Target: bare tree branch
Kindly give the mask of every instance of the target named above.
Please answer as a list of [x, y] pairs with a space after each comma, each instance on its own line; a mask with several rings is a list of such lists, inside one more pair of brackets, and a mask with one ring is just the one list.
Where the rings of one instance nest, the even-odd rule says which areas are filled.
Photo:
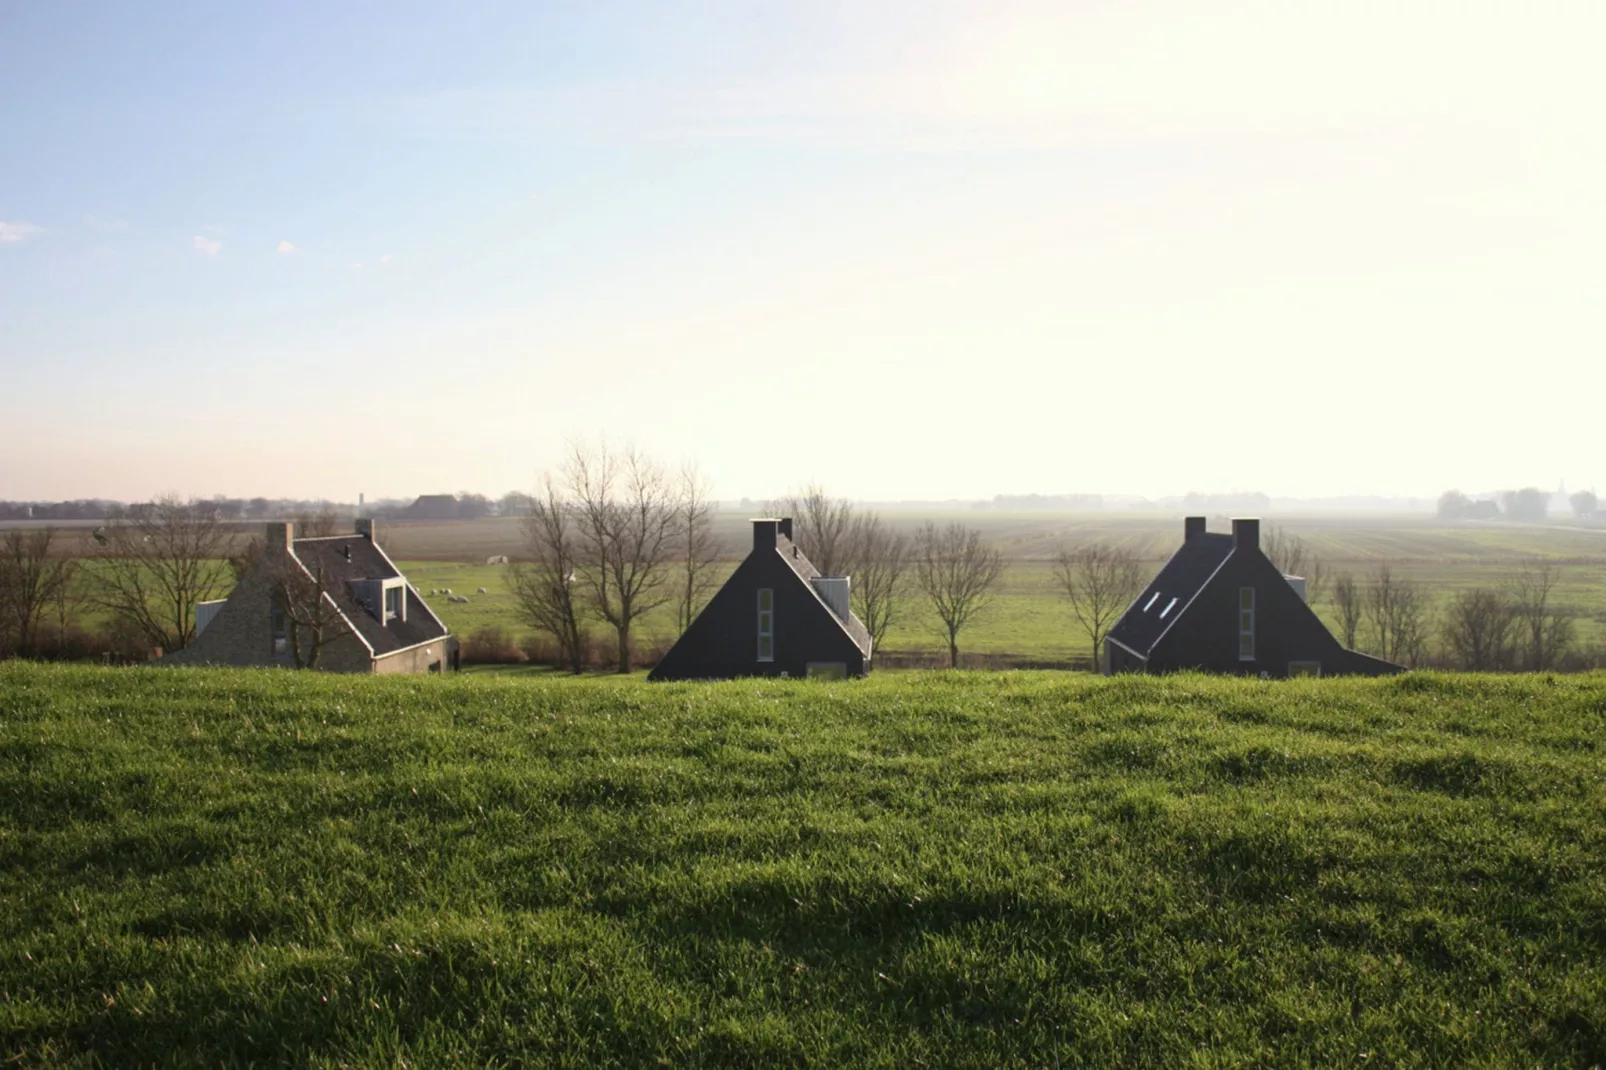
[[854, 538], [855, 510], [849, 501], [832, 497], [818, 484], [811, 484], [800, 493], [796, 493], [778, 503], [772, 503], [772, 509], [780, 515], [789, 516], [793, 519], [794, 541], [823, 576], [850, 575], [854, 562], [850, 560]]
[[638, 618], [667, 603], [673, 595], [666, 584], [676, 541], [676, 512], [673, 492], [660, 467], [632, 447], [616, 454], [604, 444], [591, 451], [577, 443], [571, 450], [563, 472], [564, 489], [578, 513], [583, 580], [589, 590], [593, 610], [617, 632], [620, 673], [629, 672], [632, 628]]
[[1061, 545], [1056, 558], [1055, 577], [1070, 603], [1074, 615], [1089, 639], [1094, 663], [1098, 663], [1103, 638], [1145, 586], [1142, 564], [1131, 551], [1111, 545], [1092, 543], [1072, 549]]
[[151, 503], [116, 512], [105, 529], [105, 551], [99, 571], [98, 603], [128, 625], [154, 647], [170, 652], [181, 649], [195, 637], [194, 604], [211, 599], [224, 592], [231, 572], [225, 558], [229, 535], [212, 509], [168, 494]]
[[540, 497], [527, 498], [528, 515], [522, 524], [525, 537], [524, 559], [506, 565], [509, 583], [524, 618], [532, 627], [551, 636], [572, 673], [578, 674], [584, 670], [585, 636], [581, 625], [580, 588], [577, 578], [580, 561], [580, 548], [573, 521], [574, 509], [563, 500], [554, 478], [546, 477]]
[[991, 591], [1003, 573], [1002, 553], [983, 541], [980, 531], [953, 522], [941, 528], [928, 521], [915, 536], [914, 568], [917, 585], [930, 601], [945, 630], [950, 652], [950, 665], [957, 668], [959, 655], [957, 639], [960, 631], [990, 605]]
[[681, 469], [677, 498], [674, 505], [679, 577], [676, 595], [676, 611], [678, 632], [684, 634], [710, 597], [720, 586], [715, 568], [723, 547], [713, 529], [713, 506], [708, 485], [695, 466], [688, 464]]
[[17, 529], [7, 530], [0, 539], [0, 641], [8, 638], [17, 653], [25, 656], [37, 654], [37, 630], [44, 612], [67, 582], [75, 565], [64, 557], [52, 556], [51, 551], [56, 533], [54, 528], [48, 527], [32, 531]]
[[1574, 635], [1574, 619], [1571, 613], [1557, 607], [1554, 602], [1555, 588], [1560, 579], [1560, 569], [1548, 562], [1536, 559], [1524, 567], [1512, 578], [1510, 586], [1512, 607], [1521, 635], [1522, 667], [1528, 671], [1548, 671], [1561, 661], [1572, 644]]
[[909, 539], [905, 536], [894, 532], [876, 514], [860, 514], [854, 518], [847, 556], [852, 564], [852, 593], [858, 614], [872, 638], [872, 649], [879, 648], [901, 612], [905, 576], [910, 560]]
[[1333, 587], [1333, 598], [1338, 611], [1344, 647], [1352, 650], [1356, 649], [1357, 635], [1364, 621], [1366, 602], [1365, 593], [1359, 587], [1351, 574], [1345, 571], [1336, 578]]
[[310, 572], [286, 553], [279, 551], [269, 556], [263, 564], [271, 588], [274, 608], [284, 616], [290, 653], [296, 669], [314, 670], [326, 648], [337, 639], [351, 632], [349, 624], [332, 597], [321, 566]]

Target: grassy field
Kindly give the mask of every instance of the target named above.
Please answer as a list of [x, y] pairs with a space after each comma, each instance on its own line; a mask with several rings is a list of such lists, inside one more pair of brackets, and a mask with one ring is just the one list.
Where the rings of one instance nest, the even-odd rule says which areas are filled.
[[[1606, 528], [1570, 524], [1526, 525], [1498, 522], [1445, 524], [1431, 517], [1404, 515], [1276, 517], [1268, 521], [1305, 540], [1331, 573], [1348, 570], [1361, 580], [1385, 563], [1399, 576], [1424, 583], [1434, 607], [1443, 607], [1457, 591], [1470, 586], [1499, 586], [1528, 561], [1544, 559], [1561, 568], [1560, 603], [1578, 615], [1578, 640], [1588, 649], [1606, 652]], [[1057, 546], [1095, 540], [1126, 545], [1158, 569], [1180, 540], [1180, 518], [1152, 513], [997, 512], [989, 510], [958, 510], [947, 513], [888, 512], [885, 517], [905, 532], [926, 520], [958, 520], [978, 527], [1007, 554], [1007, 572], [992, 609], [960, 637], [964, 652], [1062, 663], [1089, 653], [1054, 582], [1051, 563]], [[434, 597], [430, 604], [454, 632], [465, 636], [484, 626], [500, 626], [517, 638], [527, 631], [506, 586], [503, 568], [483, 564], [492, 555], [519, 553], [519, 520], [490, 519], [470, 522], [401, 523], [380, 526], [383, 544], [422, 591], [446, 587], [471, 599], [465, 606]], [[892, 653], [941, 652], [943, 644], [938, 620], [915, 596], [883, 648]], [[717, 523], [732, 567], [750, 543], [745, 513], [724, 512]], [[666, 610], [645, 617], [636, 634], [644, 643], [673, 638], [672, 615]], [[69, 552], [89, 553], [87, 528], [67, 529], [62, 546]], [[90, 626], [104, 618], [91, 607], [81, 618]], [[1227, 518], [1214, 517], [1212, 530], [1227, 531]], [[241, 538], [261, 527], [242, 525]], [[1317, 608], [1331, 619], [1330, 604]]]
[[[1361, 580], [1385, 563], [1397, 576], [1424, 583], [1435, 606], [1442, 606], [1460, 589], [1475, 586], [1497, 586], [1527, 562], [1542, 558], [1561, 568], [1558, 602], [1578, 614], [1578, 638], [1586, 646], [1606, 645], [1606, 531], [1565, 525], [1443, 524], [1426, 517], [1288, 518], [1274, 522], [1306, 541], [1330, 572], [1349, 570]], [[992, 609], [962, 636], [962, 649], [976, 653], [1061, 661], [1089, 653], [1055, 584], [1051, 559], [1059, 544], [1099, 539], [1129, 547], [1158, 568], [1180, 541], [1179, 522], [1150, 514], [999, 513], [974, 511], [952, 516], [983, 528], [1005, 551], [1009, 565]], [[481, 626], [499, 625], [518, 635], [525, 631], [500, 567], [484, 565], [478, 549], [497, 546], [496, 552], [517, 552], [516, 521], [496, 520], [470, 525], [431, 524], [391, 528], [386, 537], [410, 578], [424, 591], [445, 586], [472, 599], [468, 606], [435, 599], [430, 603], [453, 630], [465, 636]], [[893, 652], [934, 651], [942, 649], [940, 623], [917, 597], [908, 600], [908, 613], [892, 632], [884, 649]], [[649, 615], [638, 635], [645, 641], [674, 637], [670, 614]], [[744, 546], [739, 522], [727, 516], [724, 531], [727, 546]], [[451, 549], [454, 528], [462, 528], [456, 550]], [[1216, 519], [1214, 530], [1226, 530], [1226, 519]], [[904, 527], [926, 518], [902, 517]], [[1321, 605], [1323, 616], [1332, 617], [1331, 606]]]
[[0, 666], [0, 1065], [142, 1064], [848, 1066], [1304, 1065], [1585, 1066], [1606, 1060], [1606, 676], [1266, 682], [1185, 677], [1101, 679], [1071, 674], [902, 674], [846, 684], [798, 682], [647, 686], [637, 678], [336, 678], [285, 673]]

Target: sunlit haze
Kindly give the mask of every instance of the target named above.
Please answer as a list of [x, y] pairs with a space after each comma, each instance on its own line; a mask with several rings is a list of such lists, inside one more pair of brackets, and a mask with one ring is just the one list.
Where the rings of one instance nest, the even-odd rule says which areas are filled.
[[815, 480], [844, 496], [884, 501], [1079, 491], [1154, 495], [1238, 489], [1307, 496], [1606, 484], [1600, 429], [1606, 348], [1606, 84], [1600, 0], [1482, 3], [1475, 0], [1063, 0], [1057, 3], [553, 4], [0, 4], [0, 499], [139, 498], [160, 492], [337, 498], [528, 488], [576, 435], [634, 443], [668, 463], [695, 460], [722, 498], [763, 497]]

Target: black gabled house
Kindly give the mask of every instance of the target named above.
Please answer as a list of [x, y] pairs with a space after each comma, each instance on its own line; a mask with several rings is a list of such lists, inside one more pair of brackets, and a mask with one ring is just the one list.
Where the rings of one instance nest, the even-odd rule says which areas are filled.
[[1204, 516], [1185, 519], [1184, 542], [1107, 635], [1104, 654], [1105, 672], [1168, 672], [1190, 670], [1273, 677], [1312, 675], [1384, 675], [1403, 671], [1402, 667], [1343, 647], [1305, 602], [1303, 595], [1259, 548], [1259, 519], [1233, 519], [1233, 534], [1208, 533]]
[[848, 577], [823, 577], [792, 541], [792, 522], [788, 518], [753, 520], [753, 549], [649, 675], [653, 681], [768, 676], [859, 677], [869, 672], [872, 643], [866, 627], [850, 610]]

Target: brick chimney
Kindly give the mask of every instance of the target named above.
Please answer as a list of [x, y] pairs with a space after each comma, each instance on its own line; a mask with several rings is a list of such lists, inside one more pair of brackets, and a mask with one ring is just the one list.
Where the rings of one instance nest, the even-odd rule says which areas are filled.
[[293, 522], [271, 522], [266, 524], [265, 531], [265, 550], [269, 553], [284, 552], [290, 549], [293, 538]]
[[376, 542], [377, 533], [375, 523], [372, 518], [356, 518], [354, 530], [356, 534], [365, 537], [371, 542]]
[[753, 551], [775, 550], [777, 546], [777, 532], [781, 521], [771, 518], [753, 520]]
[[1250, 549], [1258, 549], [1260, 533], [1260, 520], [1256, 518], [1233, 518], [1232, 523], [1233, 538], [1235, 550]]
[[1206, 518], [1202, 516], [1186, 516], [1184, 526], [1184, 542], [1190, 541], [1197, 536], [1206, 533]]

